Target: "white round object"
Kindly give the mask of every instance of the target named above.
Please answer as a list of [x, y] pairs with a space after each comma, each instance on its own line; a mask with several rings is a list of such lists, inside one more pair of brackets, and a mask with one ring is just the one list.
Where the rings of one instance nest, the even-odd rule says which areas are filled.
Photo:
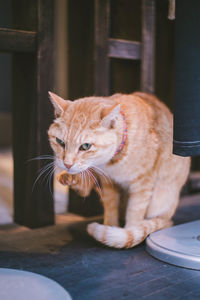
[[192, 269], [200, 270], [200, 220], [187, 223], [160, 230], [152, 233], [146, 240], [146, 251], [156, 258], [157, 258], [163, 261], [174, 265]]
[[17, 270], [13, 269], [0, 268], [0, 299], [3, 300], [36, 300], [72, 300], [72, 299], [66, 290], [54, 281], [48, 278], [38, 274], [26, 271]]

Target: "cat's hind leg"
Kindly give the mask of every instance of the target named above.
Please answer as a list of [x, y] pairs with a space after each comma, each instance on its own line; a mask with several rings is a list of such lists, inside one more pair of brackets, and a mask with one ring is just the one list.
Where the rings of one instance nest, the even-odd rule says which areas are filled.
[[175, 212], [178, 205], [180, 194], [181, 184], [177, 185], [175, 181], [171, 180], [171, 178], [167, 178], [164, 180], [158, 180], [158, 181], [155, 187], [153, 195], [148, 207], [146, 214], [146, 218], [151, 219], [159, 216], [160, 217], [167, 219], [171, 219]]

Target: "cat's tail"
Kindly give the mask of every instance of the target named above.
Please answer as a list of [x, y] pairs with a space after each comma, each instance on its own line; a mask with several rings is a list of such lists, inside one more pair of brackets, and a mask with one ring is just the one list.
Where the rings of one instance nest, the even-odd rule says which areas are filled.
[[142, 242], [149, 234], [162, 228], [171, 226], [172, 222], [168, 220], [160, 218], [155, 218], [153, 219], [145, 220], [140, 223], [128, 228], [123, 228], [112, 226], [103, 225], [96, 223], [92, 223], [88, 225], [87, 229], [88, 233], [98, 241], [110, 247], [119, 248], [130, 248], [135, 246]]

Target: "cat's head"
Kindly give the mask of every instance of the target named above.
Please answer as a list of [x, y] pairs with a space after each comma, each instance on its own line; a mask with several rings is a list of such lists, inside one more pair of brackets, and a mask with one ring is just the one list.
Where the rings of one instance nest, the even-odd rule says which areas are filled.
[[120, 106], [115, 103], [112, 99], [101, 97], [91, 97], [80, 99], [73, 101], [65, 100], [53, 93], [49, 93], [51, 101], [55, 109], [55, 120], [51, 125], [48, 132], [50, 144], [55, 154], [57, 165], [69, 173], [74, 174], [84, 171], [91, 167], [101, 166], [111, 160], [117, 148], [117, 131], [115, 123], [120, 111]]

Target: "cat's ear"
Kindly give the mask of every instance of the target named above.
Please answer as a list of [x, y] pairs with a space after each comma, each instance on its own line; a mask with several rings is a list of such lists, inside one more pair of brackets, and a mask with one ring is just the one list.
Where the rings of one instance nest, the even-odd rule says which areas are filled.
[[48, 91], [49, 97], [55, 109], [55, 114], [56, 118], [61, 116], [62, 113], [66, 110], [69, 105], [71, 101], [62, 99], [62, 98], [55, 94], [49, 91], [49, 93]]
[[102, 126], [109, 128], [110, 128], [120, 112], [120, 104], [118, 104], [106, 111], [104, 109], [103, 113], [102, 118], [103, 116], [102, 121]]

